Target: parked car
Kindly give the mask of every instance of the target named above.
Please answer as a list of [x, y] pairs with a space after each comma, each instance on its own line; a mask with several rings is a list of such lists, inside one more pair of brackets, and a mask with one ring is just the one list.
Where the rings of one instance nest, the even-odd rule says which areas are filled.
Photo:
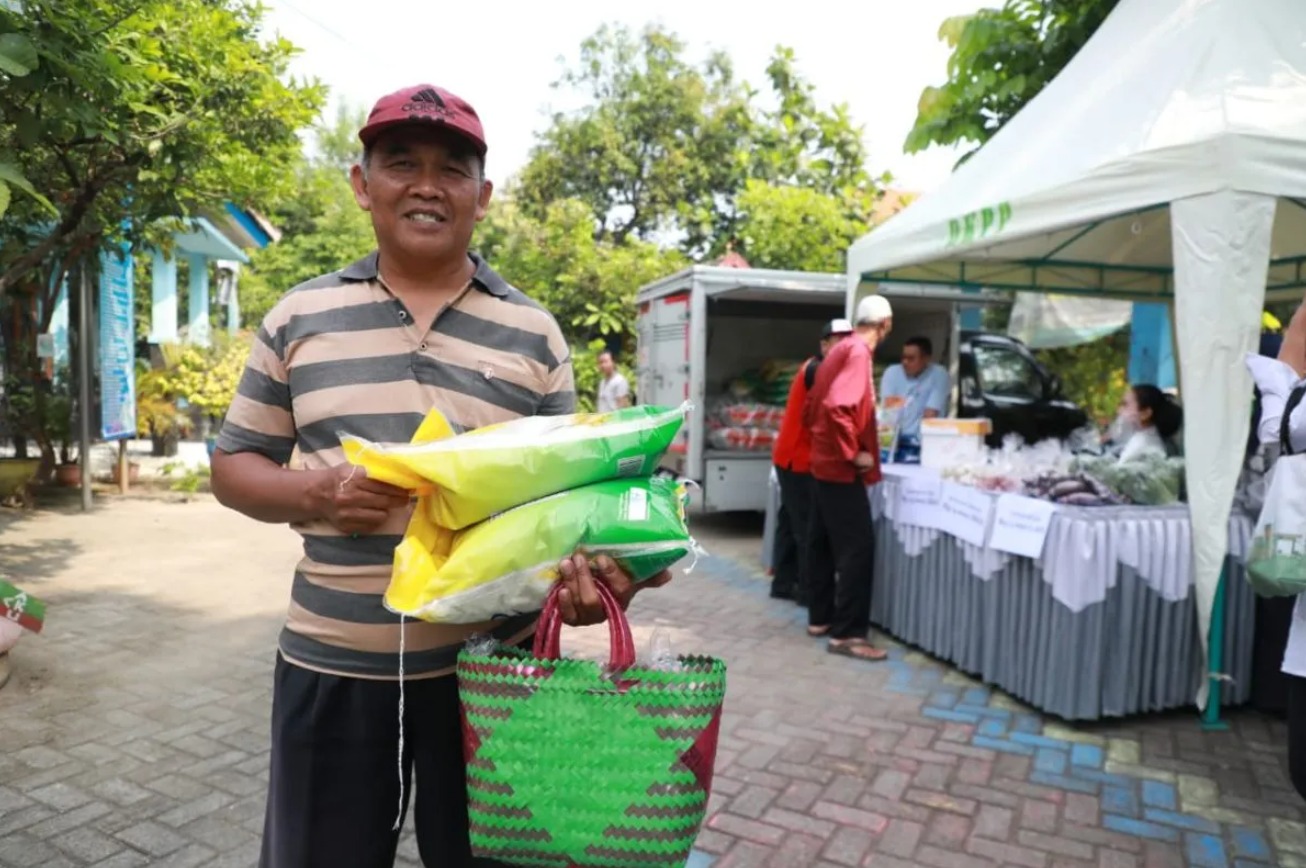
[[989, 438], [989, 446], [998, 447], [1008, 434], [1015, 433], [1030, 443], [1052, 438], [1063, 439], [1088, 423], [1088, 416], [1081, 408], [1064, 396], [1061, 379], [1040, 363], [1026, 346], [1018, 340], [998, 334], [963, 330], [960, 336], [958, 364], [960, 390], [957, 406], [958, 417], [988, 417], [992, 422], [992, 433]]

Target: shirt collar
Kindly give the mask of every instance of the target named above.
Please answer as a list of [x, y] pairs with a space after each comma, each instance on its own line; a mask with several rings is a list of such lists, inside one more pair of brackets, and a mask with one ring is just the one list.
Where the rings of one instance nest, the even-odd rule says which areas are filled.
[[[469, 252], [468, 256], [476, 266], [472, 281], [478, 288], [496, 297], [503, 298], [509, 296], [510, 288], [506, 281], [491, 268], [480, 255]], [[355, 281], [370, 281], [379, 279], [379, 253], [374, 251], [338, 272], [343, 279]]]

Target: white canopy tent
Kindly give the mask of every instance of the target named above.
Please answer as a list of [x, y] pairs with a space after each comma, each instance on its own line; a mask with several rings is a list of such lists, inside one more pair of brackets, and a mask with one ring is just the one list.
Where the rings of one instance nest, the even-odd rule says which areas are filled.
[[1047, 88], [941, 186], [854, 244], [847, 255], [851, 297], [868, 284], [903, 281], [1172, 303], [1184, 407], [1188, 490], [1194, 542], [1194, 576], [1204, 648], [1227, 546], [1227, 520], [1248, 434], [1251, 386], [1242, 359], [1255, 350], [1265, 298], [1298, 298], [1306, 280], [1306, 5], [1300, 0], [1122, 0], [1092, 39]]

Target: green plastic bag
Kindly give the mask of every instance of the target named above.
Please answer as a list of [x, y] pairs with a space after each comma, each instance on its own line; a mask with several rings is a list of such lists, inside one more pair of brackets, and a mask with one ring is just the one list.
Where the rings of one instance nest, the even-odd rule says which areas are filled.
[[430, 622], [469, 624], [538, 611], [557, 578], [559, 561], [578, 551], [611, 557], [637, 582], [651, 578], [687, 556], [694, 548], [686, 522], [686, 493], [682, 483], [663, 477], [605, 481], [558, 494], [510, 510], [458, 532], [442, 527], [419, 503], [402, 542], [396, 549], [392, 579], [384, 598], [388, 609]]
[[456, 435], [439, 410], [432, 410], [409, 444], [377, 444], [350, 435], [340, 438], [348, 461], [367, 470], [368, 477], [419, 493], [433, 522], [445, 528], [462, 529], [517, 506], [581, 486], [615, 478], [650, 476], [678, 432], [691, 405], [687, 403], [676, 408], [642, 405], [605, 413], [523, 418]]

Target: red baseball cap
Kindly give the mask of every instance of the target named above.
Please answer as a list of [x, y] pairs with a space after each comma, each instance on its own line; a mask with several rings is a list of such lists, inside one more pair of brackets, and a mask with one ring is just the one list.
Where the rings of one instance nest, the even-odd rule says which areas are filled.
[[378, 100], [369, 114], [366, 124], [359, 131], [359, 138], [365, 146], [370, 146], [380, 133], [399, 124], [421, 122], [445, 126], [469, 141], [483, 158], [487, 150], [482, 124], [476, 111], [468, 102], [444, 89], [428, 84], [420, 84], [401, 89]]

